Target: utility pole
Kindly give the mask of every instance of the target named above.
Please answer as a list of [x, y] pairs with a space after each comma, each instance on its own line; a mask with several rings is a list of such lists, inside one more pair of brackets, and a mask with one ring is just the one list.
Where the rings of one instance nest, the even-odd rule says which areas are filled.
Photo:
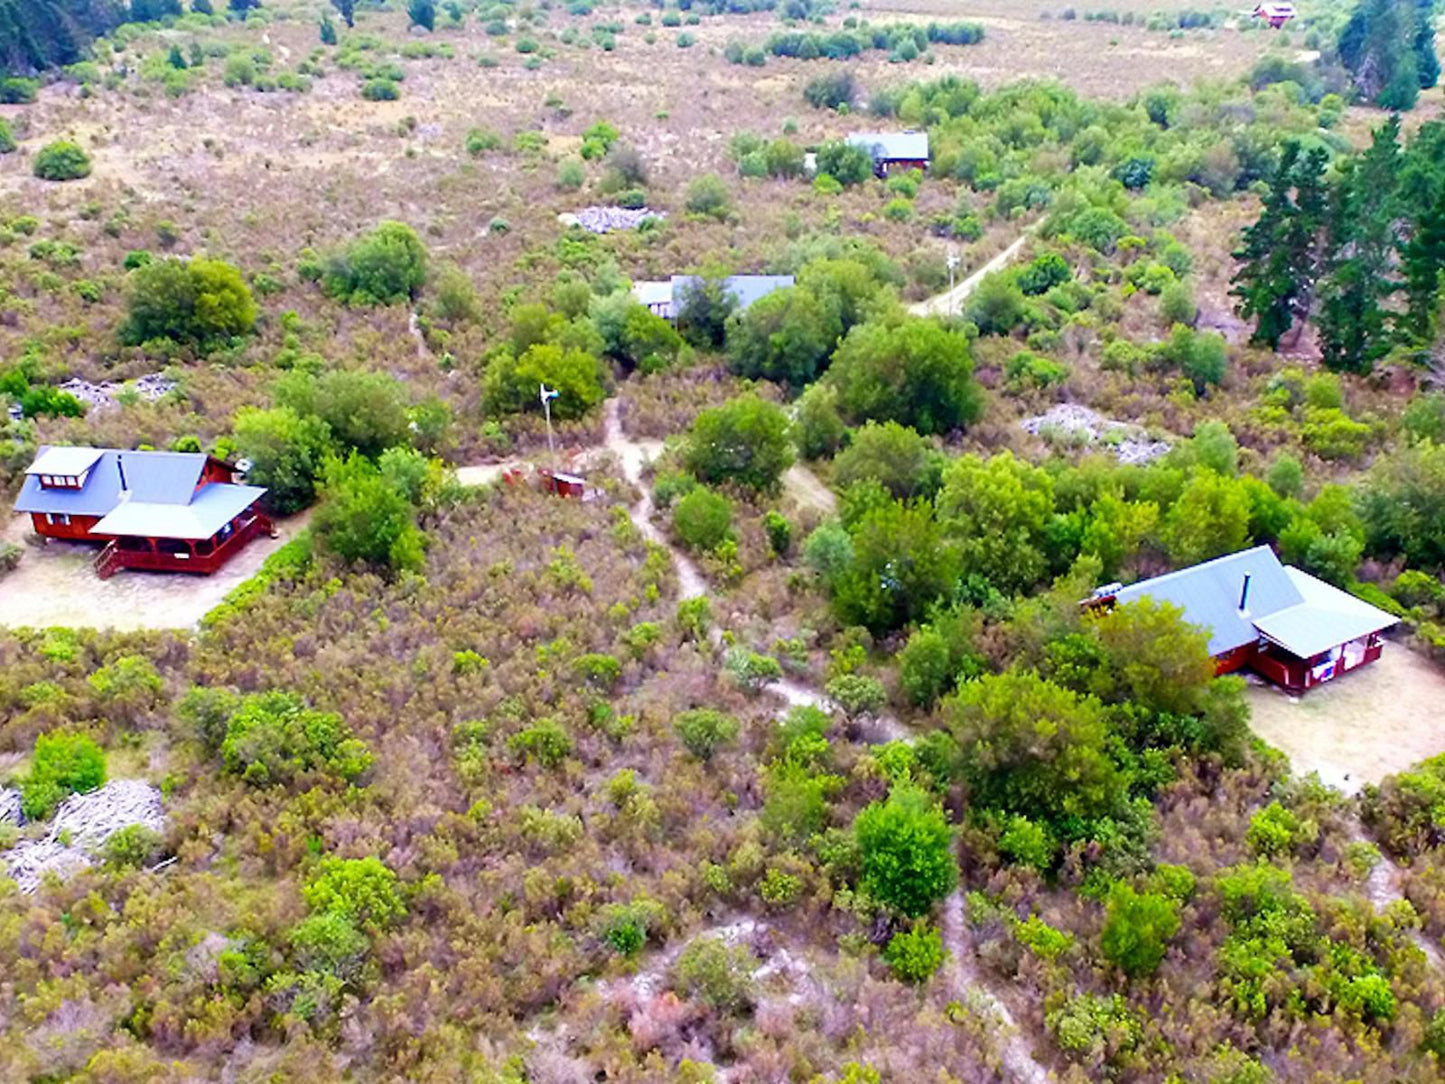
[[949, 276], [949, 304], [948, 311], [951, 316], [956, 302], [952, 294], [955, 288], [955, 270], [961, 264], [961, 259], [956, 250], [953, 246], [949, 246], [946, 259]]
[[553, 433], [550, 414], [550, 402], [559, 397], [559, 390], [549, 390], [542, 382], [539, 386], [539, 397], [544, 409], [546, 419], [549, 450], [549, 457], [555, 466], [555, 450]]

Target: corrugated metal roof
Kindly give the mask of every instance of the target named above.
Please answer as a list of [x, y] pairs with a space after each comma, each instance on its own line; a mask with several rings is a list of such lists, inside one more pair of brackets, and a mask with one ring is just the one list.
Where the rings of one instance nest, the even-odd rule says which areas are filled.
[[1397, 618], [1294, 567], [1286, 567], [1285, 572], [1304, 598], [1302, 603], [1256, 619], [1254, 624], [1266, 637], [1300, 658], [1309, 659], [1340, 645], [1396, 625]]
[[[186, 453], [55, 447], [42, 448], [26, 478], [14, 507], [18, 512], [63, 513], [73, 515], [106, 515], [119, 503], [124, 472], [125, 487], [131, 491], [131, 499], [154, 503], [187, 504], [194, 493], [208, 458], [204, 453]], [[42, 487], [37, 473], [59, 473], [49, 470], [37, 472], [35, 466], [64, 460], [62, 453], [96, 453], [84, 486], [78, 490]], [[85, 456], [74, 456], [77, 461]]]
[[26, 473], [30, 475], [47, 475], [69, 477], [79, 477], [92, 467], [103, 453], [103, 449], [84, 447], [56, 446], [45, 448], [38, 456]]
[[[1269, 546], [1260, 546], [1123, 588], [1114, 595], [1121, 604], [1144, 597], [1170, 602], [1183, 610], [1186, 620], [1210, 632], [1209, 651], [1214, 656], [1259, 640], [1255, 623], [1261, 615], [1275, 614], [1306, 601], [1297, 586]], [[1246, 575], [1250, 578], [1244, 609], [1239, 605]]]
[[95, 525], [92, 532], [101, 535], [152, 537], [199, 540], [210, 538], [225, 524], [257, 502], [266, 490], [261, 487], [210, 482], [196, 493], [194, 499], [185, 505], [163, 502], [150, 502], [134, 498], [124, 501]]
[[670, 280], [637, 281], [633, 286], [632, 291], [633, 298], [644, 306], [665, 305], [671, 305], [673, 294], [673, 287]]
[[862, 132], [849, 135], [847, 142], [853, 145], [863, 147], [877, 160], [885, 161], [912, 160], [929, 161], [929, 137], [926, 132], [906, 131], [889, 133], [877, 132]]

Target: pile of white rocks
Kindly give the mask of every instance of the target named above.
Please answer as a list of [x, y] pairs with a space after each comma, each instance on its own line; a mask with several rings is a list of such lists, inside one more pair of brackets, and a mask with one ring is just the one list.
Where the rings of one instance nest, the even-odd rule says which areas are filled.
[[[49, 832], [44, 839], [24, 840], [0, 856], [6, 872], [25, 894], [35, 892], [45, 875], [53, 872], [63, 877], [92, 864], [101, 847], [117, 832], [137, 824], [161, 833], [165, 826], [165, 816], [159, 790], [146, 782], [138, 780], [115, 780], [87, 794], [73, 795], [62, 802], [57, 810]], [[19, 793], [12, 790], [0, 791], [0, 822], [21, 823]]]
[[1169, 441], [1152, 439], [1141, 426], [1109, 419], [1087, 407], [1075, 404], [1058, 404], [1042, 415], [1025, 419], [1020, 424], [1024, 430], [1036, 436], [1061, 438], [1071, 443], [1092, 445], [1103, 444], [1112, 450], [1122, 464], [1145, 464], [1166, 454], [1172, 448]]
[[666, 218], [666, 213], [645, 208], [633, 209], [604, 206], [595, 206], [583, 209], [573, 214], [559, 215], [559, 221], [566, 226], [576, 226], [595, 234], [603, 234], [617, 230], [634, 230], [645, 220]]
[[177, 383], [158, 373], [152, 373], [125, 384], [112, 382], [94, 383], [75, 378], [58, 386], [58, 390], [72, 395], [94, 408], [104, 408], [114, 405], [119, 394], [128, 387], [146, 401], [155, 401], [174, 389]]

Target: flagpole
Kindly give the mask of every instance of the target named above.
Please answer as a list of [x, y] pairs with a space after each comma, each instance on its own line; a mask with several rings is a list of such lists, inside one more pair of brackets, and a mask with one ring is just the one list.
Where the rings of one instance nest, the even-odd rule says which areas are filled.
[[540, 383], [539, 388], [539, 397], [544, 408], [546, 420], [549, 450], [549, 456], [555, 468], [556, 461], [554, 439], [550, 414], [550, 402], [559, 395], [559, 391], [547, 389], [545, 383]]

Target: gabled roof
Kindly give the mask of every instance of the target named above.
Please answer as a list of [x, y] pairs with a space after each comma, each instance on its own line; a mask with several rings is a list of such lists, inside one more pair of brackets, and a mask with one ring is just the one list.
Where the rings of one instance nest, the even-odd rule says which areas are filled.
[[877, 161], [916, 160], [926, 161], [930, 159], [928, 133], [916, 131], [887, 133], [879, 132], [860, 132], [848, 136], [847, 143], [867, 149]]
[[1265, 637], [1301, 658], [1311, 658], [1339, 645], [1395, 625], [1396, 618], [1296, 568], [1282, 565], [1269, 546], [1260, 546], [1125, 587], [1112, 594], [1120, 604], [1146, 597], [1181, 607], [1186, 620], [1209, 631], [1209, 652], [1217, 656]]
[[[117, 506], [123, 489], [129, 489], [132, 500], [166, 504], [185, 504], [190, 502], [209, 458], [207, 454], [65, 447], [44, 447], [30, 468], [14, 508], [20, 512], [58, 513], [104, 516]], [[38, 475], [64, 473], [47, 466], [53, 462], [78, 462], [92, 455], [89, 475], [82, 489], [70, 490], [42, 487]]]
[[261, 487], [221, 483], [208, 483], [186, 504], [147, 501], [133, 498], [122, 502], [92, 528], [92, 534], [183, 539], [207, 539], [214, 535], [222, 526], [257, 502], [266, 490]]
[[[1256, 641], [1260, 637], [1252, 619], [1253, 615], [1272, 614], [1302, 603], [1305, 599], [1269, 546], [1260, 546], [1125, 587], [1114, 594], [1120, 604], [1145, 597], [1174, 604], [1183, 610], [1187, 621], [1210, 631], [1209, 652], [1215, 656]], [[1244, 610], [1239, 606], [1246, 574], [1250, 579]]]
[[69, 477], [80, 477], [104, 454], [102, 449], [82, 447], [58, 446], [45, 448], [38, 456], [26, 473], [30, 475], [43, 475]]
[[1255, 620], [1255, 625], [1265, 637], [1301, 658], [1309, 659], [1339, 645], [1380, 631], [1397, 623], [1395, 617], [1347, 593], [1296, 568], [1286, 567], [1286, 572], [1304, 597], [1303, 603]]

